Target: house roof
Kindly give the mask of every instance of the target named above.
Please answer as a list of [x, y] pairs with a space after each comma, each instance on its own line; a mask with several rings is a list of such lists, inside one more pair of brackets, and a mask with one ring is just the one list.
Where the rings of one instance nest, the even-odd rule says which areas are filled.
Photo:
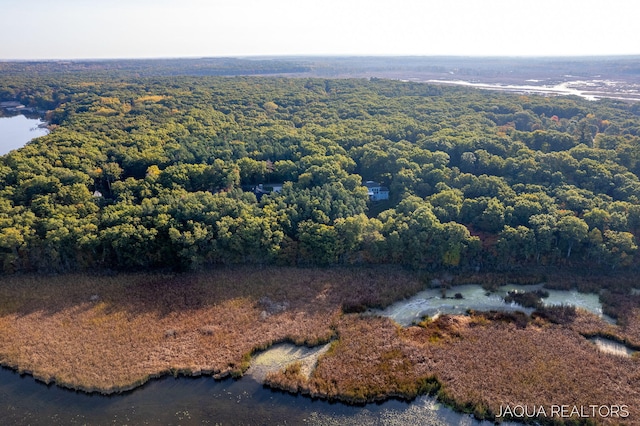
[[364, 185], [370, 190], [373, 188], [379, 188], [379, 191], [384, 192], [389, 192], [389, 190], [387, 187], [381, 186], [378, 182], [372, 181], [366, 181]]

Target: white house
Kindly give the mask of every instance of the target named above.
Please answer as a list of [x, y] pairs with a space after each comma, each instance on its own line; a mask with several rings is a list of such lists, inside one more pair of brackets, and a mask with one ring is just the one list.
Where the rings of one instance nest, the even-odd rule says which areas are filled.
[[253, 191], [256, 196], [259, 201], [263, 195], [269, 194], [274, 192], [276, 193], [280, 193], [283, 187], [283, 183], [270, 183], [266, 184], [259, 184], [252, 188], [252, 193]]
[[389, 189], [380, 185], [379, 183], [372, 181], [368, 181], [364, 183], [368, 190], [368, 194], [371, 201], [389, 200]]
[[263, 192], [264, 193], [269, 193], [274, 192], [278, 193], [282, 191], [283, 185], [283, 183], [269, 183], [267, 184], [258, 184], [257, 189]]

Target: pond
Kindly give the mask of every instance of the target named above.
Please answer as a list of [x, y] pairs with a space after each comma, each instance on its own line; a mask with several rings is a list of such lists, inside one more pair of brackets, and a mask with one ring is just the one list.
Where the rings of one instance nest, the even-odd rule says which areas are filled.
[[[533, 308], [526, 308], [514, 303], [509, 304], [505, 303], [504, 298], [509, 291], [533, 291], [542, 289], [543, 284], [536, 285], [506, 285], [501, 287], [495, 292], [488, 292], [478, 285], [464, 285], [452, 287], [446, 290], [446, 298], [442, 297], [441, 288], [433, 288], [422, 291], [405, 300], [397, 302], [382, 310], [371, 310], [370, 313], [389, 317], [401, 325], [406, 326], [419, 322], [426, 316], [432, 317], [442, 314], [464, 314], [470, 309], [481, 311], [495, 310], [504, 311], [521, 311], [529, 314], [533, 313]], [[545, 289], [550, 295], [542, 300], [546, 306], [565, 304], [584, 309], [596, 314], [609, 322], [614, 323], [613, 319], [603, 314], [598, 294], [588, 293], [581, 293], [576, 290], [569, 291]], [[457, 293], [462, 298], [454, 298]]]
[[23, 115], [18, 115], [9, 117], [0, 117], [0, 155], [6, 154], [12, 150], [20, 148], [33, 139], [48, 134], [48, 130], [45, 122], [40, 119], [34, 118], [29, 118]]

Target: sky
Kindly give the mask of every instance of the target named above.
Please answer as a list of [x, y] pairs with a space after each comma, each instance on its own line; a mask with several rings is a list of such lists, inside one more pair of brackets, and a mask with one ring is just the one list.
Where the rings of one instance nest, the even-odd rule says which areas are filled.
[[534, 56], [640, 55], [640, 32], [637, 28], [638, 7], [635, 1], [625, 0], [284, 0], [0, 0], [0, 60], [120, 58], [197, 57], [284, 55], [387, 55]]

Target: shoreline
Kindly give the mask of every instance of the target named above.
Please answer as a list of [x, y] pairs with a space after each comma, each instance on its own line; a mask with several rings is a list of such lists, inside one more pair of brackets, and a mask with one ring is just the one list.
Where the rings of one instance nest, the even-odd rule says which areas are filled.
[[[401, 327], [388, 318], [344, 312], [344, 306], [384, 306], [427, 287], [429, 281], [413, 272], [392, 268], [320, 269], [270, 268], [215, 271], [192, 274], [135, 274], [105, 277], [75, 275], [47, 277], [5, 277], [0, 283], [0, 365], [23, 375], [27, 374], [41, 382], [84, 393], [106, 395], [125, 394], [163, 376], [210, 377], [216, 380], [230, 380], [244, 375], [255, 357], [282, 343], [311, 347], [332, 341], [327, 351], [319, 356], [310, 375], [300, 374], [300, 365], [288, 364], [267, 376], [263, 384], [274, 390], [350, 405], [364, 405], [394, 399], [410, 401], [423, 394], [436, 395], [438, 401], [458, 411], [473, 414], [476, 418], [494, 420], [501, 402], [513, 404], [516, 394], [530, 395], [521, 401], [538, 405], [586, 403], [581, 398], [626, 398], [635, 403], [630, 415], [639, 416], [640, 394], [625, 387], [614, 392], [589, 389], [587, 378], [595, 374], [606, 386], [609, 375], [587, 369], [570, 395], [550, 393], [552, 399], [536, 400], [534, 389], [574, 382], [565, 373], [581, 366], [598, 365], [632, 384], [639, 380], [627, 370], [637, 370], [638, 357], [619, 359], [614, 355], [600, 354], [586, 336], [605, 335], [632, 346], [640, 342], [640, 334], [636, 333], [640, 310], [627, 318], [628, 326], [610, 325], [585, 311], [563, 325], [538, 317], [474, 312], [467, 316], [445, 315], [413, 326]], [[522, 365], [504, 373], [492, 367], [529, 358], [536, 362], [529, 367]], [[526, 375], [538, 364], [548, 365], [530, 377]], [[483, 358], [494, 360], [483, 365]], [[514, 379], [516, 384], [503, 390]]]

